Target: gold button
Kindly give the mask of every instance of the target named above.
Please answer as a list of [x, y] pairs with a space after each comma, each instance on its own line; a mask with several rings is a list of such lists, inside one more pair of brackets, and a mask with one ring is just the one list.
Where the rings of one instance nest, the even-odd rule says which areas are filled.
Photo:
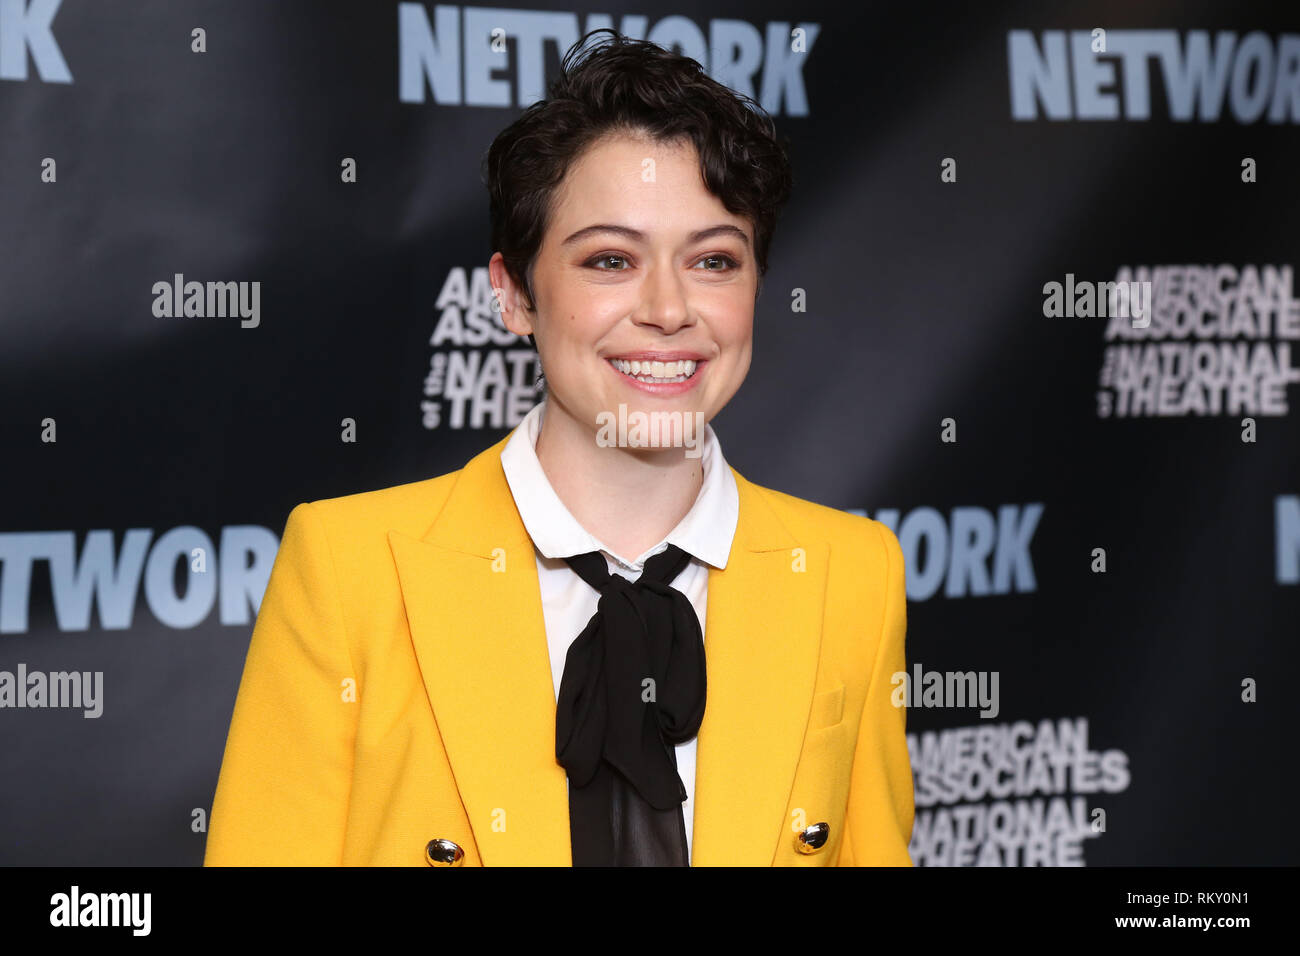
[[829, 837], [829, 824], [825, 822], [819, 822], [803, 829], [796, 834], [795, 841], [795, 847], [800, 853], [807, 854], [815, 853], [826, 845]]
[[461, 847], [452, 841], [445, 839], [433, 839], [425, 847], [426, 862], [432, 866], [459, 866], [463, 863], [464, 853]]

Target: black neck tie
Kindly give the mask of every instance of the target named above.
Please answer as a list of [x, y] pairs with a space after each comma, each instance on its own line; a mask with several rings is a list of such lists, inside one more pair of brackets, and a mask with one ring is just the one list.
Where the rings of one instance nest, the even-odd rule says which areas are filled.
[[704, 645], [698, 618], [688, 598], [670, 585], [692, 557], [676, 546], [671, 546], [646, 561], [640, 578], [634, 582], [608, 572], [605, 557], [598, 551], [564, 559], [580, 577], [601, 593], [595, 614], [568, 649], [557, 701], [556, 755], [568, 775], [573, 866], [689, 866], [682, 802], [688, 795], [677, 771], [674, 745], [696, 736], [704, 715], [706, 691]]

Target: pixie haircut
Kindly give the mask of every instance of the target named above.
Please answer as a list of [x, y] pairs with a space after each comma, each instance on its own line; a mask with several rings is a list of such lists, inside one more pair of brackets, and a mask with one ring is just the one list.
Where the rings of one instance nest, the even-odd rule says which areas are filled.
[[729, 212], [747, 218], [753, 226], [759, 291], [777, 218], [792, 189], [792, 175], [784, 138], [778, 140], [772, 120], [752, 98], [739, 94], [707, 75], [698, 62], [647, 41], [628, 38], [607, 27], [589, 32], [567, 52], [547, 97], [534, 103], [495, 138], [484, 159], [482, 173], [489, 193], [492, 248], [501, 253], [508, 276], [522, 289], [528, 311], [535, 309], [532, 282], [533, 267], [551, 216], [555, 192], [571, 164], [599, 139], [609, 133], [647, 135], [656, 142], [690, 141], [698, 153], [704, 184]]

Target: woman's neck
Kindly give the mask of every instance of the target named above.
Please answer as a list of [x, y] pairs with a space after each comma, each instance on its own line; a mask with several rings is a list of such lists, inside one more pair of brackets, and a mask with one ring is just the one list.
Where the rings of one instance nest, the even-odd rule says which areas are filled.
[[634, 561], [641, 553], [659, 543], [688, 513], [699, 494], [703, 480], [703, 457], [687, 458], [683, 447], [637, 449], [599, 446], [596, 442], [596, 425], [585, 426], [548, 397], [536, 446], [536, 455], [554, 491], [582, 527], [619, 555]]

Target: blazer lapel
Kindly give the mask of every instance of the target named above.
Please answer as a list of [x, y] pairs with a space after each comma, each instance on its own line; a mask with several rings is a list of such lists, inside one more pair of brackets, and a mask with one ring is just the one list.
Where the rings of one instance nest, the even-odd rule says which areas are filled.
[[[436, 520], [420, 539], [393, 529], [389, 534], [420, 672], [484, 866], [571, 865], [566, 773], [555, 759], [555, 702], [533, 545], [521, 520], [499, 461], [508, 436], [466, 463]], [[726, 569], [709, 571], [705, 634], [708, 691], [705, 716], [698, 736], [692, 865], [770, 865], [788, 823], [784, 818], [816, 679], [828, 545], [794, 539], [758, 489], [733, 470], [739, 490], [739, 522]]]
[[571, 865], [566, 772], [555, 760], [555, 703], [533, 545], [519, 517], [499, 460], [507, 438], [467, 462], [434, 525], [418, 540], [397, 531], [389, 532], [421, 675], [484, 866]]

